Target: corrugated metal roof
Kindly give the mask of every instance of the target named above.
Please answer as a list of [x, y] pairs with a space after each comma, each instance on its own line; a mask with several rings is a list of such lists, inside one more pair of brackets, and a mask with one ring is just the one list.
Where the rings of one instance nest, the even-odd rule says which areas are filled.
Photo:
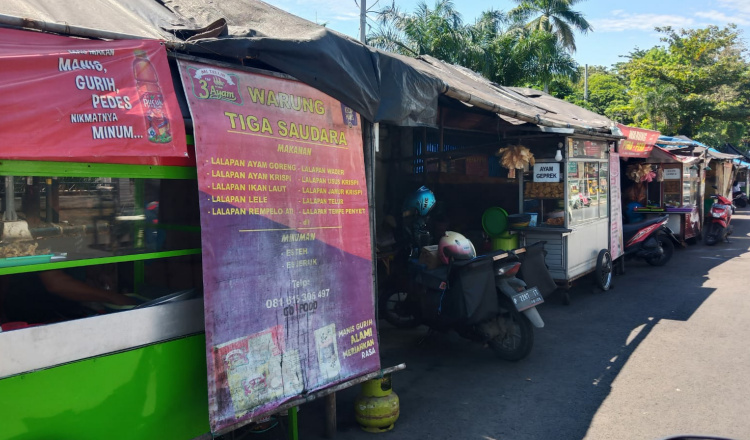
[[693, 140], [684, 136], [680, 135], [674, 137], [664, 136], [660, 136], [657, 144], [668, 150], [677, 151], [684, 149], [689, 149], [701, 153], [705, 151], [708, 158], [716, 160], [733, 160], [742, 158], [742, 155], [723, 153], [698, 141]]

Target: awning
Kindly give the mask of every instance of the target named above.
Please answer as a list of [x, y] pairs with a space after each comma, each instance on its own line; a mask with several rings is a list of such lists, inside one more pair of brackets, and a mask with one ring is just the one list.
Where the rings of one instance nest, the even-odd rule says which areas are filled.
[[742, 156], [740, 155], [723, 153], [711, 148], [707, 150], [707, 156], [712, 159], [717, 160], [733, 160], [742, 158]]
[[695, 157], [679, 155], [673, 153], [663, 148], [657, 146], [651, 150], [650, 156], [645, 162], [652, 163], [678, 163], [689, 164], [699, 162], [701, 159], [701, 157]]

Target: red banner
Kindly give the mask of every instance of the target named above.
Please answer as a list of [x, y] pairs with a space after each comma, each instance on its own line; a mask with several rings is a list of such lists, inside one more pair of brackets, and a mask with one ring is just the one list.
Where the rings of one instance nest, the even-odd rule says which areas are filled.
[[187, 156], [184, 125], [173, 87], [165, 50], [160, 42], [151, 40], [97, 41], [69, 38], [28, 31], [0, 29], [0, 137], [3, 141], [0, 156], [6, 159], [43, 159], [79, 161], [83, 158]]
[[652, 150], [660, 135], [660, 132], [656, 131], [616, 124], [618, 128], [627, 139], [620, 141], [618, 152], [621, 157], [645, 158], [649, 157]]
[[194, 122], [201, 214], [210, 422], [213, 433], [223, 431], [237, 423], [260, 416], [303, 393], [309, 393], [378, 369], [380, 365], [374, 314], [372, 264], [367, 192], [359, 115], [340, 102], [301, 82], [206, 65], [179, 61], [181, 75]]

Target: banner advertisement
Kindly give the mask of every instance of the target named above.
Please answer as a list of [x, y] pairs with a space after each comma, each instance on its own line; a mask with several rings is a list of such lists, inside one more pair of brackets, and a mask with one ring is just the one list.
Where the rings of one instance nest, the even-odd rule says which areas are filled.
[[180, 61], [180, 72], [194, 122], [201, 211], [210, 421], [213, 433], [258, 416], [303, 393], [308, 393], [380, 369], [374, 309], [371, 248], [360, 116], [332, 98], [298, 81]]
[[620, 178], [620, 155], [615, 152], [610, 152], [609, 160], [610, 196], [610, 204], [611, 208], [610, 217], [610, 253], [613, 260], [618, 258], [624, 253], [623, 234], [622, 208]]
[[628, 139], [621, 140], [618, 149], [619, 157], [634, 158], [645, 158], [649, 157], [652, 150], [660, 135], [660, 132], [656, 131], [632, 127], [621, 124], [617, 124], [619, 131]]
[[0, 29], [0, 107], [3, 111], [0, 135], [3, 141], [0, 157], [8, 159], [24, 159], [79, 160], [88, 157], [130, 157], [187, 156], [184, 124], [174, 91], [165, 50], [160, 42], [151, 40], [93, 41], [18, 30]]

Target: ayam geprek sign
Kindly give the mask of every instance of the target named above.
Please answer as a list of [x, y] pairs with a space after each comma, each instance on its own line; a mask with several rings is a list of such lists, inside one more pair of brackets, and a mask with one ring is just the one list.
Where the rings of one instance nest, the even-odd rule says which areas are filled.
[[621, 140], [618, 148], [618, 152], [621, 157], [630, 158], [645, 158], [649, 157], [652, 150], [660, 135], [661, 132], [628, 126], [621, 124], [616, 124], [619, 130], [628, 139]]
[[210, 421], [212, 432], [219, 433], [240, 422], [254, 419], [301, 395], [377, 370], [380, 366], [374, 311], [371, 247], [361, 128], [358, 115], [338, 101], [298, 81], [183, 61], [179, 61], [181, 76], [194, 122], [201, 214]]
[[97, 41], [71, 38], [21, 30], [0, 29], [0, 137], [3, 141], [0, 156], [7, 159], [32, 159], [109, 161], [107, 157], [183, 157], [187, 155], [184, 126], [172, 83], [165, 49], [159, 41], [149, 40]]

